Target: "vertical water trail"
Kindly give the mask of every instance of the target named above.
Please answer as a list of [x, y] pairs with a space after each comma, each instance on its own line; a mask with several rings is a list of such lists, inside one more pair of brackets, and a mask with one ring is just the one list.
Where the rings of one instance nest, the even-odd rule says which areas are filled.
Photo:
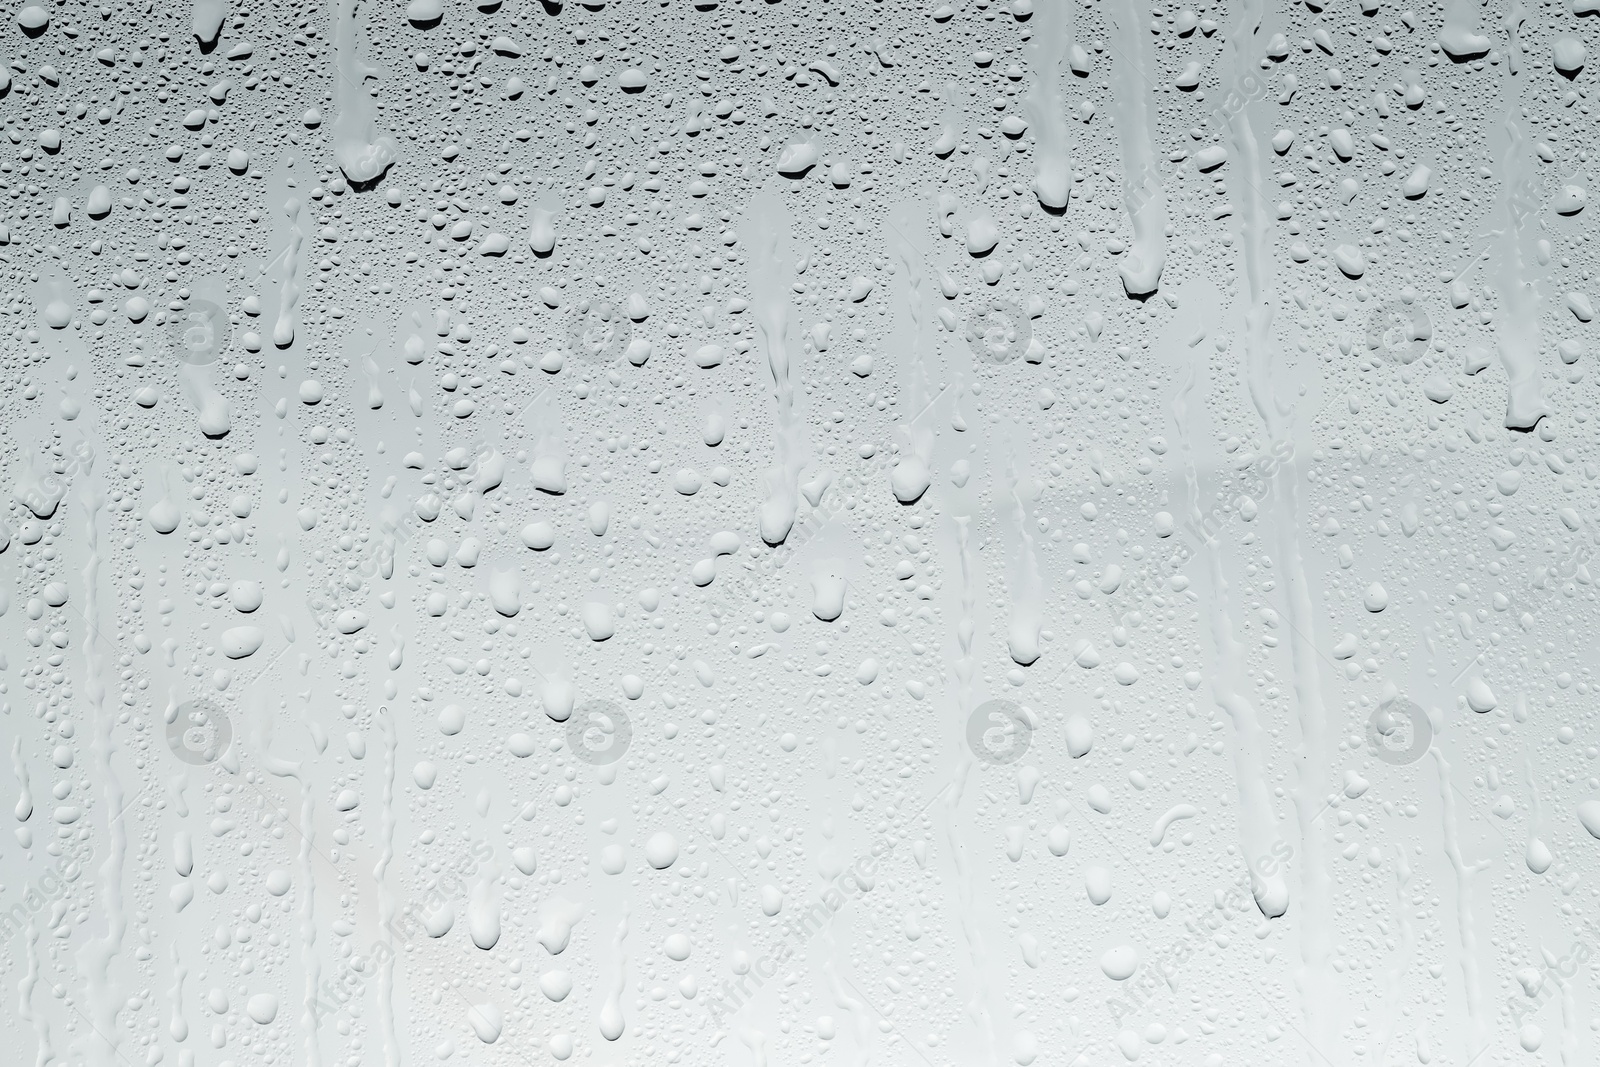
[[[941, 158], [948, 158], [957, 146], [964, 128], [964, 121], [960, 101], [961, 87], [954, 79], [946, 81], [940, 94], [944, 105], [940, 131], [932, 147], [934, 154]], [[945, 168], [948, 175], [949, 166]]]
[[208, 52], [217, 40], [227, 13], [227, 6], [224, 0], [194, 0], [191, 10], [191, 31], [197, 40], [207, 47]]
[[179, 379], [190, 402], [196, 410], [197, 422], [204, 436], [214, 439], [225, 436], [231, 431], [232, 425], [230, 404], [224, 395], [217, 389], [212, 380], [213, 366], [184, 364], [179, 366]]
[[172, 999], [172, 1013], [168, 1032], [174, 1041], [180, 1042], [186, 1041], [189, 1034], [189, 1025], [183, 1013], [183, 984], [187, 976], [187, 968], [181, 964], [178, 945], [175, 941], [171, 946], [171, 955], [173, 963], [173, 983], [170, 995]]
[[[19, 821], [25, 824], [32, 815], [34, 807], [29, 774], [26, 761], [23, 757], [20, 734], [13, 739], [12, 756], [14, 769], [19, 785], [18, 797], [14, 809], [14, 814]], [[31, 830], [25, 825], [18, 828], [19, 839], [24, 848], [32, 848]]]
[[44, 1067], [56, 1058], [50, 1036], [48, 1021], [34, 1009], [32, 1001], [41, 973], [37, 945], [39, 934], [37, 920], [30, 919], [24, 931], [24, 935], [27, 970], [18, 984], [18, 1015], [21, 1020], [32, 1024], [37, 1045], [34, 1067]]
[[839, 977], [835, 962], [839, 954], [839, 948], [833, 935], [831, 918], [824, 928], [824, 934], [829, 943], [828, 957], [823, 961], [823, 970], [836, 1005], [850, 1014], [855, 1030], [857, 1053], [856, 1061], [857, 1067], [867, 1067], [870, 1057], [870, 1030], [863, 1003], [848, 993]]
[[1337, 1017], [1332, 967], [1333, 933], [1332, 884], [1318, 822], [1330, 790], [1323, 756], [1329, 749], [1318, 652], [1313, 643], [1316, 623], [1298, 531], [1298, 465], [1291, 438], [1285, 437], [1284, 455], [1275, 473], [1273, 501], [1277, 517], [1275, 528], [1288, 611], [1292, 676], [1301, 737], [1295, 752], [1297, 778], [1293, 795], [1301, 843], [1301, 867], [1304, 909], [1300, 928], [1304, 972], [1301, 984], [1306, 1019], [1319, 1048], [1335, 1048]]
[[900, 504], [915, 503], [931, 484], [931, 465], [935, 436], [931, 424], [917, 425], [917, 419], [934, 399], [927, 368], [936, 353], [936, 342], [930, 317], [924, 314], [925, 254], [911, 235], [920, 235], [925, 221], [917, 201], [908, 201], [890, 209], [885, 237], [904, 271], [904, 282], [897, 276], [891, 284], [895, 295], [896, 331], [903, 337], [909, 334], [910, 345], [901, 366], [908, 402], [901, 407], [903, 419], [896, 431], [907, 443], [890, 473], [891, 489]]
[[1505, 130], [1507, 137], [1497, 213], [1505, 215], [1494, 235], [1499, 268], [1492, 272], [1503, 305], [1496, 324], [1497, 349], [1508, 380], [1506, 428], [1531, 431], [1541, 418], [1554, 412], [1543, 393], [1538, 362], [1540, 295], [1530, 272], [1523, 245], [1529, 226], [1538, 226], [1538, 202], [1536, 176], [1532, 170], [1521, 120], [1521, 76], [1509, 68], [1505, 76]]
[[1010, 587], [1011, 617], [1008, 629], [1008, 649], [1014, 662], [1023, 666], [1032, 665], [1041, 655], [1040, 638], [1044, 607], [1044, 585], [1033, 535], [1029, 527], [1027, 509], [1022, 496], [1021, 481], [1014, 458], [1008, 468], [1007, 479], [1011, 501], [1011, 522], [1017, 546], [1008, 563], [1008, 579]]
[[82, 574], [85, 588], [84, 621], [85, 686], [94, 725], [93, 754], [95, 774], [101, 785], [101, 800], [107, 823], [107, 854], [100, 868], [100, 893], [105, 905], [106, 935], [85, 945], [77, 954], [87, 990], [87, 1011], [93, 1032], [82, 1037], [91, 1051], [86, 1056], [90, 1063], [110, 1067], [121, 1058], [121, 1027], [116, 1019], [127, 998], [110, 977], [110, 963], [120, 952], [128, 927], [124, 909], [122, 877], [128, 832], [121, 816], [126, 805], [123, 787], [111, 760], [117, 750], [112, 736], [116, 713], [106, 708], [104, 639], [99, 632], [99, 577], [98, 520], [104, 501], [93, 488], [81, 496], [85, 513], [83, 526], [88, 554]]
[[[987, 1005], [986, 954], [982, 937], [973, 917], [975, 869], [969, 870], [965, 847], [957, 831], [960, 804], [973, 767], [973, 756], [963, 741], [958, 741], [960, 755], [954, 777], [954, 788], [945, 794], [946, 830], [956, 874], [960, 921], [972, 968], [973, 992], [966, 1006], [968, 1013], [980, 1026], [990, 1062], [998, 1062], [993, 1022]], [[974, 652], [977, 575], [977, 562], [970, 543], [970, 515], [954, 516], [961, 572], [961, 609], [957, 624], [958, 656], [953, 668], [959, 683], [954, 702], [955, 715], [954, 736], [964, 738], [966, 721], [974, 707], [971, 686], [977, 670], [977, 658]]]
[[749, 277], [753, 310], [771, 378], [776, 408], [774, 423], [774, 462], [763, 477], [767, 496], [760, 509], [759, 524], [762, 539], [769, 545], [782, 544], [792, 529], [798, 509], [798, 478], [805, 461], [805, 428], [795, 413], [788, 332], [790, 311], [788, 289], [792, 269], [781, 254], [791, 225], [791, 216], [777, 193], [764, 191], [752, 199], [745, 212], [746, 225], [751, 232]]
[[1558, 1047], [1562, 1067], [1574, 1067], [1578, 1051], [1577, 1030], [1579, 1023], [1572, 983], [1562, 969], [1563, 962], [1551, 949], [1540, 947], [1545, 966], [1545, 972], [1555, 983], [1560, 992], [1561, 1010], [1561, 1032]]
[[1233, 634], [1228, 588], [1218, 541], [1206, 524], [1199, 505], [1201, 490], [1189, 432], [1188, 396], [1197, 377], [1192, 362], [1171, 407], [1185, 461], [1185, 473], [1191, 514], [1189, 527], [1200, 539], [1208, 563], [1212, 592], [1205, 600], [1210, 631], [1220, 660], [1211, 675], [1212, 696], [1232, 724], [1235, 781], [1239, 797], [1239, 823], [1241, 846], [1248, 869], [1253, 896], [1261, 913], [1269, 919], [1282, 916], [1290, 905], [1287, 882], [1271, 849], [1276, 837], [1268, 787], [1264, 737], [1256, 709], [1239, 687], [1244, 676], [1243, 653]]
[[394, 790], [397, 740], [393, 716], [386, 707], [381, 707], [376, 718], [383, 735], [384, 749], [382, 800], [381, 853], [373, 871], [378, 890], [379, 924], [387, 951], [384, 958], [378, 965], [378, 1011], [386, 1067], [399, 1067], [402, 1061], [400, 1040], [396, 1027], [394, 1007], [394, 979], [395, 943], [393, 931], [396, 909], [394, 894], [386, 882], [387, 869], [394, 856], [394, 835], [396, 824], [394, 809]]
[[290, 222], [291, 228], [290, 240], [284, 254], [284, 265], [285, 277], [279, 292], [279, 301], [277, 317], [273, 327], [272, 342], [278, 348], [286, 348], [293, 343], [296, 331], [297, 306], [302, 292], [299, 277], [304, 232], [300, 222], [302, 203], [298, 197], [291, 196], [286, 200], [283, 209]]
[[396, 138], [377, 128], [377, 114], [365, 87], [366, 79], [381, 74], [380, 70], [360, 60], [356, 12], [361, 0], [334, 0], [333, 37], [336, 67], [334, 83], [336, 112], [332, 129], [332, 146], [335, 158], [347, 178], [358, 186], [369, 184], [382, 177], [399, 155]]
[[1562, 1027], [1559, 1051], [1563, 1067], [1574, 1067], [1579, 1061], [1578, 1035], [1580, 1026], [1572, 983], [1562, 971], [1558, 960], [1546, 949], [1545, 954], [1551, 971], [1556, 977], [1561, 993], [1561, 1023]]
[[1157, 165], [1151, 133], [1148, 96], [1151, 80], [1146, 72], [1143, 42], [1146, 35], [1135, 0], [1120, 0], [1110, 24], [1116, 60], [1112, 65], [1117, 91], [1111, 97], [1117, 116], [1117, 128], [1123, 171], [1123, 191], [1132, 231], [1132, 244], [1118, 270], [1129, 297], [1144, 298], [1156, 293], [1165, 264], [1167, 215], [1166, 197]]
[[1380, 1022], [1375, 1029], [1375, 1041], [1379, 1054], [1373, 1060], [1377, 1063], [1387, 1063], [1386, 1051], [1393, 1040], [1399, 1025], [1399, 1010], [1403, 1002], [1405, 976], [1413, 961], [1415, 950], [1413, 931], [1408, 917], [1405, 890], [1413, 874], [1403, 846], [1397, 843], [1394, 847], [1395, 861], [1394, 913], [1397, 931], [1395, 947], [1386, 976], [1386, 990]]
[[314, 796], [301, 764], [272, 755], [263, 739], [269, 734], [272, 711], [264, 708], [262, 712], [262, 741], [258, 743], [263, 764], [274, 777], [295, 779], [301, 796], [299, 866], [298, 888], [302, 962], [305, 978], [302, 1019], [305, 1043], [305, 1062], [308, 1067], [321, 1067], [322, 1063], [317, 1035], [318, 1001], [321, 966], [315, 950], [316, 931], [314, 906], [315, 878], [313, 862]]
[[[1299, 832], [1302, 909], [1299, 926], [1302, 971], [1297, 982], [1311, 1045], [1320, 1051], [1338, 1048], [1336, 989], [1332, 973], [1333, 925], [1331, 881], [1316, 822], [1328, 792], [1325, 765], [1327, 717], [1314, 638], [1316, 623], [1298, 532], [1298, 474], [1293, 423], [1271, 392], [1274, 346], [1270, 327], [1277, 299], [1269, 207], [1258, 183], [1262, 172], [1260, 148], [1247, 105], [1234, 110], [1227, 123], [1235, 162], [1244, 182], [1240, 243], [1246, 283], [1244, 347], [1250, 397], [1264, 423], [1274, 462], [1273, 522], [1284, 581], [1292, 671], [1300, 737], [1295, 753], [1296, 781], [1293, 796]], [[1264, 0], [1247, 0], [1226, 45], [1237, 81], [1255, 77], [1248, 42], [1259, 30], [1265, 17]]]
[[[1525, 862], [1532, 874], [1543, 875], [1553, 863], [1553, 856], [1539, 835], [1543, 822], [1543, 813], [1540, 793], [1531, 755], [1525, 751], [1524, 764], [1529, 793], [1528, 840], [1525, 851]], [[1519, 694], [1519, 702], [1523, 699]]]
[[[480, 950], [489, 951], [499, 942], [503, 928], [503, 895], [499, 887], [502, 880], [499, 864], [491, 864], [485, 868], [483, 873], [469, 890], [466, 907], [467, 925], [471, 941]], [[479, 795], [479, 815], [487, 811], [488, 789], [483, 789]]]
[[1436, 764], [1441, 807], [1443, 849], [1456, 875], [1456, 908], [1461, 949], [1460, 956], [1468, 1008], [1467, 1059], [1474, 1059], [1483, 1052], [1489, 1041], [1483, 1003], [1482, 980], [1478, 969], [1476, 927], [1470, 904], [1471, 876], [1491, 865], [1487, 858], [1469, 866], [1461, 855], [1454, 791], [1450, 783], [1450, 767], [1439, 745], [1444, 717], [1434, 709], [1429, 709], [1434, 722], [1435, 736], [1429, 750]]
[[743, 1027], [738, 1030], [738, 1035], [742, 1042], [751, 1050], [753, 1067], [767, 1067], [766, 1042], [766, 1033], [760, 1029], [748, 1027]]
[[1478, 31], [1481, 9], [1479, 0], [1447, 0], [1439, 41], [1442, 48], [1454, 59], [1466, 59], [1486, 53], [1489, 47], [1489, 39]]
[[[1271, 329], [1275, 305], [1272, 296], [1271, 224], [1265, 199], [1256, 186], [1261, 170], [1261, 152], [1246, 105], [1236, 108], [1229, 118], [1227, 127], [1233, 161], [1246, 186], [1235, 212], [1239, 220], [1241, 255], [1245, 286], [1243, 338], [1247, 376], [1254, 405], [1267, 426], [1269, 439], [1275, 441], [1279, 415], [1263, 383], [1270, 381]], [[1237, 25], [1229, 34], [1223, 51], [1230, 58], [1236, 83], [1255, 78], [1251, 51], [1246, 45], [1259, 32], [1264, 16], [1264, 0], [1244, 0]]]
[[1042, 207], [1053, 214], [1063, 213], [1069, 204], [1072, 172], [1068, 149], [1067, 107], [1061, 84], [1061, 68], [1074, 41], [1072, 0], [1044, 0], [1035, 16], [1038, 25], [1034, 35], [1024, 46], [1031, 77], [1024, 103], [1025, 114], [1035, 137], [1036, 174], [1033, 180], [1033, 189]]
[[621, 1006], [621, 998], [626, 989], [627, 959], [624, 942], [629, 930], [629, 908], [625, 902], [612, 943], [616, 959], [617, 973], [615, 983], [606, 996], [599, 1014], [598, 1028], [605, 1039], [614, 1042], [622, 1036], [625, 1028], [625, 1021]]
[[307, 1067], [321, 1067], [320, 1047], [316, 1032], [316, 992], [320, 984], [320, 961], [315, 952], [316, 934], [314, 904], [314, 874], [312, 837], [314, 812], [314, 798], [308, 785], [300, 779], [297, 764], [295, 776], [299, 782], [302, 795], [301, 811], [302, 839], [299, 857], [301, 876], [306, 886], [300, 912], [303, 961], [306, 968], [306, 985], [304, 1023], [306, 1030]]

